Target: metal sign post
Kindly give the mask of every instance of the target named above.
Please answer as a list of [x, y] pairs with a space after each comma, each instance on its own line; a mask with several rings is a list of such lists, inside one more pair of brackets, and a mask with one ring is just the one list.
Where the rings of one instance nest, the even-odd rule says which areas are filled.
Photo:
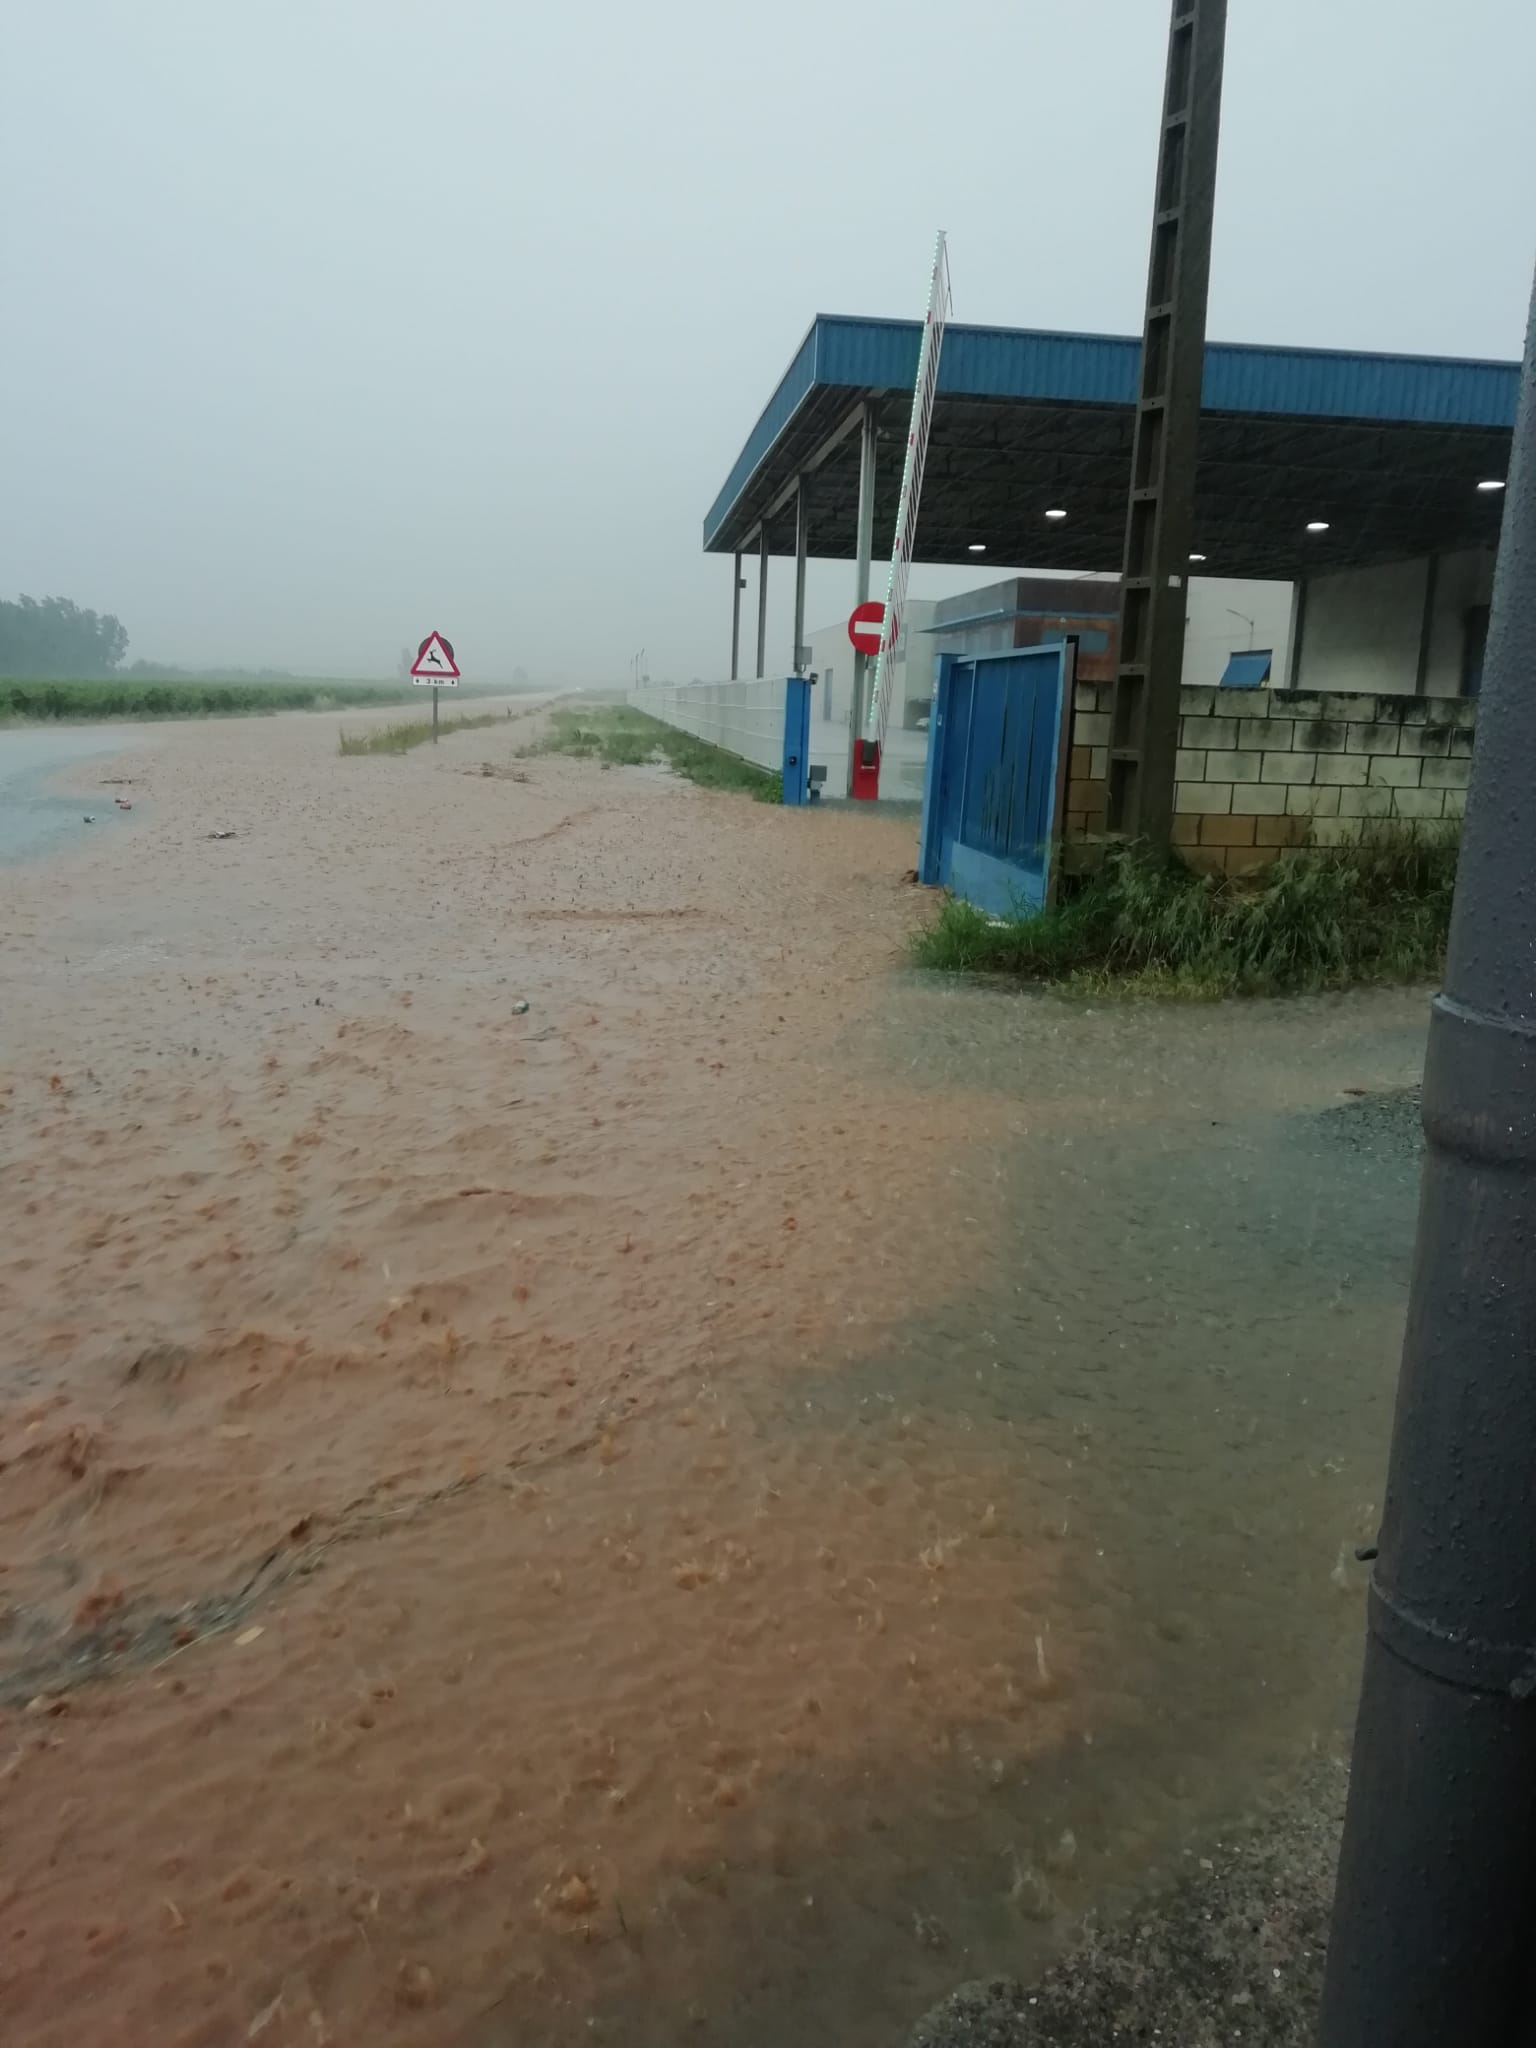
[[410, 672], [413, 682], [420, 686], [430, 685], [432, 689], [432, 725], [434, 746], [438, 742], [439, 722], [439, 690], [441, 686], [457, 687], [460, 676], [452, 645], [440, 632], [433, 631], [420, 643], [416, 660]]

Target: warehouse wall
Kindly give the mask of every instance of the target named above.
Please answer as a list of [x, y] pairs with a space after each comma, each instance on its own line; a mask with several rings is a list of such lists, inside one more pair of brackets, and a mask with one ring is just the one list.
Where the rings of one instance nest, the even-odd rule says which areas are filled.
[[[1299, 664], [1293, 680], [1277, 667], [1276, 678], [1308, 691], [1413, 694], [1417, 685], [1420, 645], [1430, 565], [1427, 557], [1404, 562], [1316, 575], [1306, 578]], [[1461, 694], [1467, 611], [1490, 601], [1494, 553], [1479, 549], [1440, 556], [1436, 567], [1424, 688], [1426, 695], [1447, 697]]]
[[1470, 550], [1439, 557], [1425, 687], [1427, 695], [1458, 696], [1462, 689], [1467, 613], [1477, 607], [1486, 607], [1490, 604], [1495, 556], [1488, 550]]

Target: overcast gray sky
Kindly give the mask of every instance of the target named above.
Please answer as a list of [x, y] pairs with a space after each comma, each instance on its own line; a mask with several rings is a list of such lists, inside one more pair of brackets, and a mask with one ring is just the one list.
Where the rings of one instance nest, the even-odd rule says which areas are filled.
[[[0, 595], [61, 593], [123, 617], [135, 657], [359, 675], [389, 673], [401, 644], [441, 625], [472, 675], [607, 681], [643, 643], [653, 674], [719, 674], [727, 653], [730, 565], [700, 553], [701, 517], [814, 311], [917, 316], [935, 227], [949, 230], [956, 319], [1125, 332], [1139, 328], [1167, 11], [1164, 0], [779, 1], [763, 6], [621, 0], [50, 0], [7, 12], [0, 232], [5, 264]], [[1512, 0], [1232, 0], [1209, 331], [1218, 338], [1513, 357], [1519, 353], [1536, 243], [1536, 6]], [[850, 570], [813, 571], [811, 620], [844, 610]]]

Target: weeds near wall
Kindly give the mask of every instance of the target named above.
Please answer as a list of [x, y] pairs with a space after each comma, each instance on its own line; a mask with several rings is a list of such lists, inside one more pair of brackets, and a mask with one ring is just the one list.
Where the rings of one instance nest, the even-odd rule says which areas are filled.
[[636, 766], [659, 762], [699, 786], [745, 792], [761, 802], [778, 803], [783, 798], [780, 778], [632, 708], [615, 706], [556, 710], [545, 735], [523, 751], [524, 755], [558, 753], [598, 761], [603, 767]]
[[1351, 847], [1303, 850], [1246, 879], [1198, 876], [1176, 861], [1160, 865], [1133, 851], [1113, 851], [1055, 907], [1039, 914], [995, 922], [965, 902], [948, 901], [934, 924], [914, 937], [913, 954], [918, 965], [943, 971], [1002, 974], [1093, 990], [1199, 998], [1307, 992], [1433, 978], [1443, 965], [1457, 860], [1455, 839], [1396, 828]]

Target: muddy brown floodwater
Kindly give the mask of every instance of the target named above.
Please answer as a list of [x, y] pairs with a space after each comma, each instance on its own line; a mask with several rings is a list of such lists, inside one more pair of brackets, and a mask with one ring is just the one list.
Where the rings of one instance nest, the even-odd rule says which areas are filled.
[[136, 828], [0, 870], [0, 2009], [8, 2048], [672, 2044], [890, 2044], [955, 1981], [1041, 1962], [1090, 1908], [1113, 1910], [1346, 1731], [1362, 1614], [1350, 1547], [1374, 1529], [1417, 1176], [1408, 1087], [1422, 1055], [1421, 995], [1217, 1008], [1116, 1007], [925, 982], [904, 968], [913, 821], [838, 807], [797, 815], [635, 771], [516, 754], [533, 725], [518, 719], [402, 758], [337, 758], [332, 717], [159, 729], [79, 778], [131, 775]]

